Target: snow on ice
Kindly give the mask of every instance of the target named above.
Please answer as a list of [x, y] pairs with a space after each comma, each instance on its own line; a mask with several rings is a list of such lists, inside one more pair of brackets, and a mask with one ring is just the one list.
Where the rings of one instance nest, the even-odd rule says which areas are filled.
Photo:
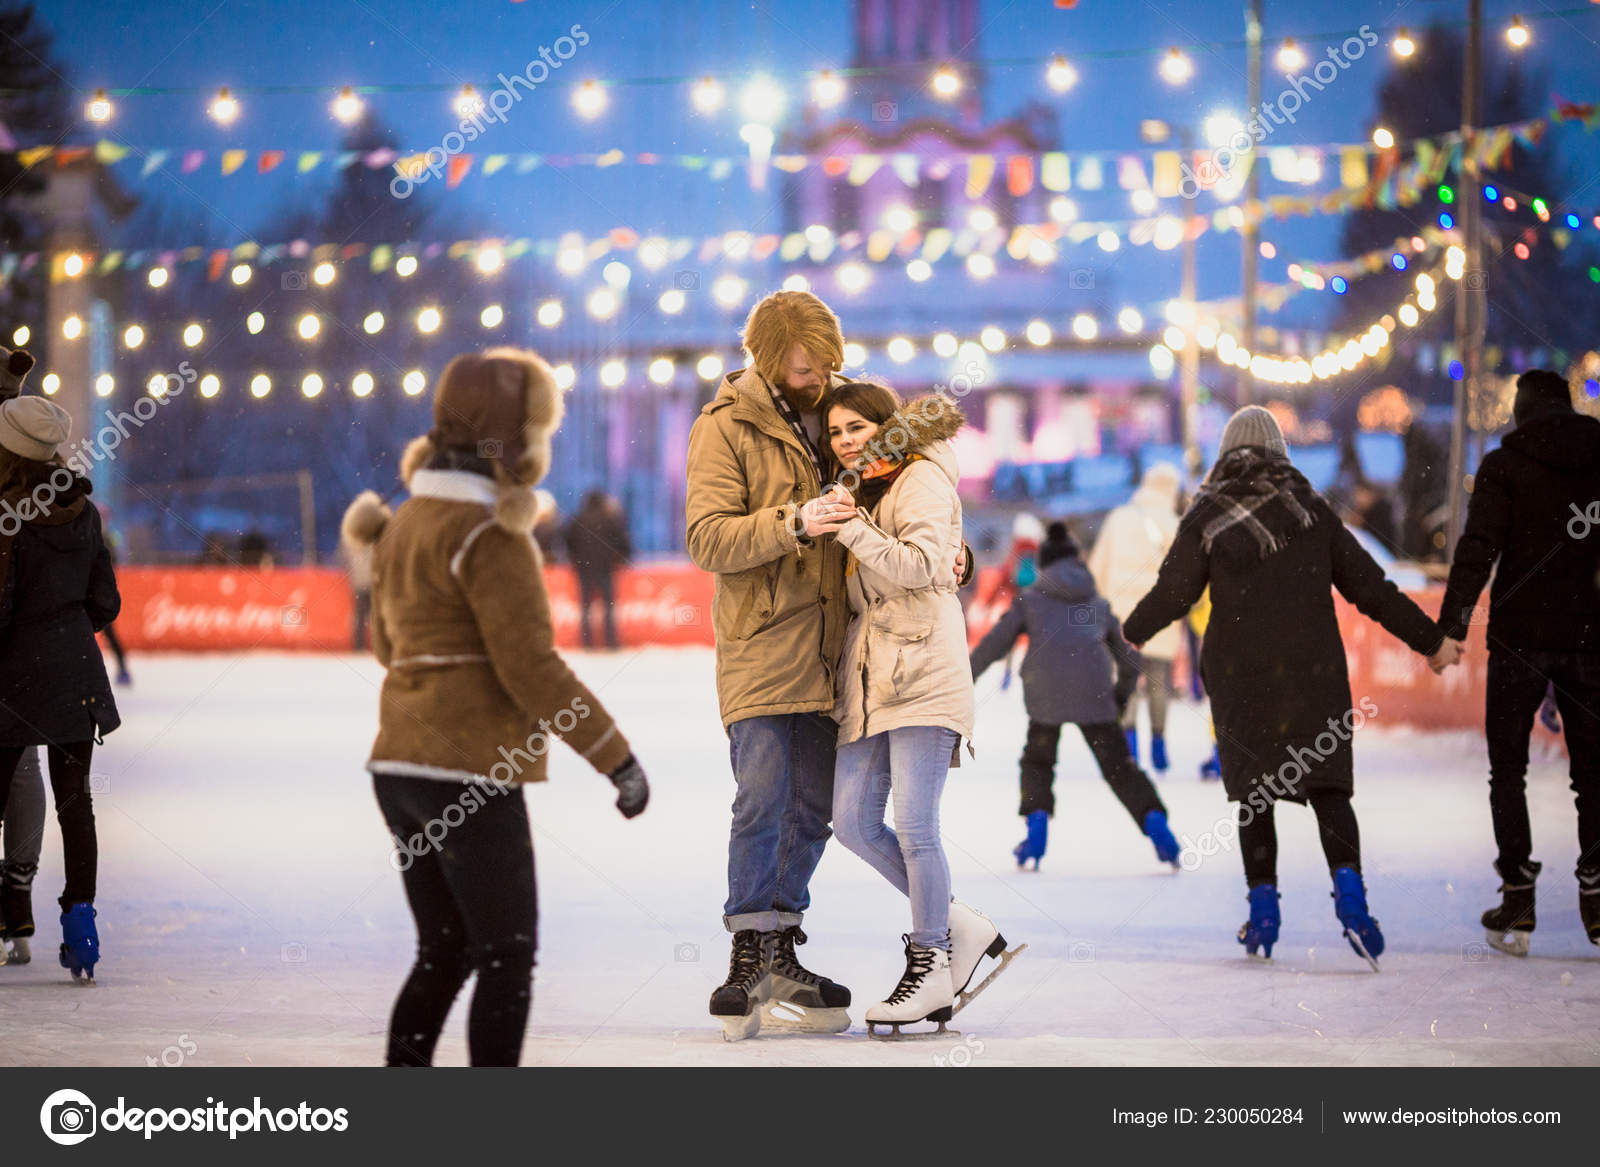
[[[1471, 734], [1425, 735], [1375, 719], [1356, 735], [1358, 809], [1370, 900], [1389, 940], [1381, 974], [1373, 975], [1339, 935], [1311, 813], [1293, 806], [1279, 813], [1284, 928], [1273, 965], [1248, 963], [1233, 935], [1247, 914], [1238, 855], [1226, 848], [1178, 875], [1162, 864], [1102, 783], [1078, 735], [1065, 733], [1049, 851], [1038, 873], [1017, 871], [1009, 851], [1019, 838], [1016, 759], [1026, 730], [1019, 686], [1000, 691], [997, 669], [979, 685], [978, 756], [951, 774], [942, 810], [956, 894], [989, 913], [1025, 954], [954, 1023], [961, 1037], [895, 1045], [866, 1040], [860, 1014], [893, 986], [902, 967], [899, 934], [910, 926], [906, 904], [857, 858], [831, 844], [814, 881], [803, 962], [853, 989], [855, 1029], [839, 1037], [775, 1036], [725, 1044], [705, 1002], [726, 971], [727, 939], [720, 922], [732, 784], [708, 649], [649, 649], [571, 658], [629, 734], [655, 788], [645, 816], [625, 823], [606, 781], [558, 746], [549, 784], [528, 789], [538, 860], [541, 949], [524, 1064], [869, 1065], [1600, 1064], [1600, 956], [1582, 935], [1572, 877], [1577, 839], [1563, 756], [1536, 756], [1529, 779], [1537, 855], [1545, 864], [1532, 957], [1521, 961], [1486, 950], [1477, 915], [1497, 900], [1482, 740]], [[125, 724], [95, 754], [103, 959], [94, 988], [75, 987], [55, 960], [61, 851], [52, 824], [34, 896], [40, 927], [33, 964], [0, 968], [0, 1065], [378, 1065], [389, 1006], [409, 964], [413, 935], [389, 841], [362, 767], [375, 727], [380, 668], [356, 656], [148, 656], [135, 662], [137, 688], [119, 693]], [[1174, 771], [1158, 783], [1179, 837], [1197, 838], [1230, 816], [1219, 785], [1195, 778], [1210, 741], [1202, 708], [1176, 704], [1169, 739]], [[439, 1047], [441, 1064], [465, 1064], [464, 994]]]

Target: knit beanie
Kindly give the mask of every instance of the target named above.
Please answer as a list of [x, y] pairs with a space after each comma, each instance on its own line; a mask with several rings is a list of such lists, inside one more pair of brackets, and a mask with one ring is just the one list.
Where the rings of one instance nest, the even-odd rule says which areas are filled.
[[41, 462], [49, 461], [55, 454], [58, 446], [66, 441], [71, 431], [71, 416], [60, 406], [44, 397], [30, 396], [16, 398], [0, 403], [0, 446], [24, 458]]
[[1276, 419], [1270, 411], [1262, 407], [1251, 405], [1240, 409], [1232, 415], [1224, 429], [1217, 456], [1219, 460], [1239, 447], [1258, 447], [1281, 457], [1287, 457], [1286, 443]]
[[1077, 557], [1081, 552], [1065, 523], [1055, 521], [1049, 524], [1045, 540], [1040, 544], [1036, 557], [1037, 566], [1041, 571], [1060, 559]]
[[1517, 379], [1513, 410], [1514, 422], [1519, 426], [1539, 415], [1555, 412], [1574, 413], [1568, 381], [1557, 372], [1544, 369], [1533, 369], [1524, 372]]

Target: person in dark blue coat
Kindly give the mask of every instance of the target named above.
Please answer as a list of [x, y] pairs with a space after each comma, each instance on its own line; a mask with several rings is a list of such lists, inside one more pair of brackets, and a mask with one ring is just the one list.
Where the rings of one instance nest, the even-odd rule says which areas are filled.
[[1053, 522], [1037, 554], [1038, 579], [1023, 591], [970, 655], [973, 680], [1008, 653], [1020, 636], [1028, 636], [1029, 648], [1020, 670], [1025, 706], [1030, 720], [1027, 742], [1020, 760], [1021, 813], [1028, 822], [1028, 836], [1013, 852], [1021, 867], [1032, 859], [1036, 870], [1047, 841], [1047, 824], [1054, 811], [1053, 783], [1061, 729], [1064, 724], [1077, 724], [1111, 790], [1155, 846], [1159, 859], [1176, 865], [1180, 848], [1168, 825], [1166, 809], [1151, 782], [1131, 754], [1118, 720], [1142, 672], [1142, 660], [1126, 641], [1108, 601], [1097, 593], [1094, 581], [1064, 523]]
[[56, 452], [70, 434], [70, 416], [54, 402], [38, 397], [20, 397], [0, 403], [0, 808], [4, 807], [19, 758], [31, 747], [46, 746], [57, 817], [62, 831], [66, 885], [61, 899], [63, 935], [60, 962], [76, 976], [93, 973], [99, 954], [93, 907], [97, 869], [97, 843], [89, 778], [93, 745], [121, 723], [95, 634], [117, 617], [121, 602], [97, 510], [89, 501], [90, 483], [66, 466]]

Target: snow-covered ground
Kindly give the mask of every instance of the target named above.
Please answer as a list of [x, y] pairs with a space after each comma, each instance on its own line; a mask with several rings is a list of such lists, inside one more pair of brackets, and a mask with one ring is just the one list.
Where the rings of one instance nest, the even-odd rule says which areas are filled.
[[[897, 979], [907, 907], [862, 861], [831, 844], [814, 881], [804, 963], [853, 987], [857, 1028], [835, 1037], [778, 1036], [727, 1045], [704, 1009], [726, 969], [727, 941], [720, 924], [731, 779], [714, 697], [710, 651], [660, 649], [572, 659], [624, 726], [654, 783], [654, 800], [642, 819], [623, 821], [606, 782], [558, 746], [550, 783], [529, 790], [539, 867], [542, 948], [524, 1064], [1089, 1064], [1600, 1064], [1600, 952], [1585, 941], [1576, 913], [1574, 815], [1561, 759], [1538, 758], [1530, 779], [1537, 856], [1545, 862], [1533, 956], [1523, 962], [1484, 950], [1477, 915], [1496, 900], [1482, 742], [1467, 734], [1424, 736], [1375, 721], [1357, 733], [1358, 806], [1371, 902], [1390, 943], [1381, 974], [1373, 976], [1339, 936], [1310, 812], [1290, 806], [1280, 812], [1284, 933], [1273, 966], [1248, 963], [1233, 936], [1246, 912], [1239, 858], [1227, 849], [1179, 875], [1162, 866], [1103, 784], [1075, 733], [1065, 738], [1051, 847], [1040, 873], [1015, 870], [1017, 765], [1025, 722], [1018, 688], [999, 691], [997, 669], [979, 687], [978, 758], [950, 776], [943, 826], [958, 895], [987, 911], [1026, 952], [956, 1023], [963, 1037], [895, 1045], [865, 1040], [859, 1015]], [[52, 825], [36, 893], [39, 955], [31, 965], [0, 967], [0, 1064], [370, 1065], [380, 1062], [388, 1007], [408, 965], [413, 933], [363, 763], [374, 727], [380, 669], [359, 657], [247, 655], [142, 658], [134, 662], [137, 687], [119, 694], [125, 724], [97, 754], [102, 964], [95, 988], [75, 987], [54, 960], [60, 849]], [[1220, 788], [1194, 777], [1209, 740], [1201, 710], [1179, 705], [1170, 734], [1175, 771], [1160, 784], [1179, 835], [1200, 836], [1228, 814]], [[465, 1064], [461, 1003], [439, 1048], [442, 1064]]]

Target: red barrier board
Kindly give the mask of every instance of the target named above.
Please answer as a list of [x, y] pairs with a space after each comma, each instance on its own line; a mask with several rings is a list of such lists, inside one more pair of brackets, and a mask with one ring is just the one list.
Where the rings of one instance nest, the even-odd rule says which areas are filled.
[[[254, 649], [348, 651], [354, 602], [343, 572], [333, 568], [288, 568], [270, 569], [125, 567], [118, 572], [124, 607], [116, 628], [130, 650], [235, 651]], [[1383, 722], [1430, 729], [1482, 727], [1487, 662], [1482, 623], [1472, 626], [1463, 664], [1436, 677], [1421, 658], [1335, 596], [1354, 698], [1370, 697], [1380, 708]], [[644, 565], [619, 571], [616, 580], [616, 620], [623, 646], [713, 644], [710, 615], [714, 578], [687, 562]], [[571, 568], [560, 564], [545, 571], [557, 645], [566, 649], [579, 646], [579, 588]], [[975, 587], [966, 613], [973, 644], [1003, 613], [1008, 598], [990, 604], [976, 597], [992, 593], [991, 567]], [[1430, 616], [1437, 612], [1441, 587], [1411, 595]], [[597, 604], [591, 618], [597, 642], [603, 637], [601, 612]]]

